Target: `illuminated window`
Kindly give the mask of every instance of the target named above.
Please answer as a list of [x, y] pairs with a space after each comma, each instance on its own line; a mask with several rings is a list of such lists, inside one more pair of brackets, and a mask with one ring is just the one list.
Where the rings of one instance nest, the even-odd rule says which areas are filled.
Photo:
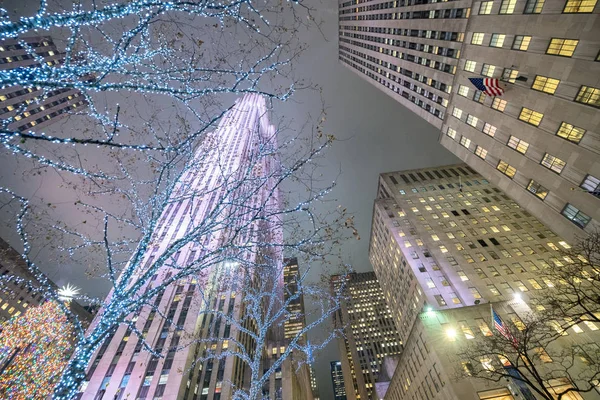
[[544, 5], [545, 0], [528, 0], [524, 10], [525, 15], [526, 14], [537, 14], [541, 13], [542, 10]]
[[480, 91], [475, 91], [474, 95], [473, 96], [473, 100], [481, 104], [483, 104], [484, 103], [487, 96], [484, 92]]
[[516, 35], [511, 49], [516, 50], [523, 51], [527, 51], [532, 37], [531, 36], [521, 35]]
[[568, 57], [572, 56], [578, 44], [578, 40], [567, 39], [561, 38], [552, 38], [545, 54], [558, 55]]
[[550, 94], [554, 94], [560, 82], [560, 80], [542, 76], [541, 75], [537, 75], [532, 85], [532, 89]]
[[534, 349], [541, 361], [545, 363], [551, 363], [552, 361], [551, 357], [548, 354], [545, 350], [544, 348], [540, 347]]
[[543, 114], [533, 110], [523, 107], [519, 116], [519, 119], [524, 122], [528, 123], [535, 126], [539, 126], [540, 123], [543, 117]]
[[469, 280], [468, 276], [463, 272], [465, 271], [457, 271], [458, 276], [459, 276], [462, 281], [467, 281]]
[[468, 87], [464, 85], [459, 85], [458, 94], [462, 96], [467, 97], [469, 93], [469, 87]]
[[500, 99], [496, 97], [493, 101], [491, 107], [492, 108], [498, 111], [503, 112], [504, 112], [507, 102], [504, 100]]
[[485, 357], [483, 358], [481, 358], [480, 361], [482, 365], [483, 368], [489, 371], [494, 371], [495, 369], [492, 363], [492, 362], [491, 358]]
[[466, 121], [466, 123], [474, 127], [476, 127], [478, 122], [478, 118], [472, 115], [468, 115]]
[[456, 107], [454, 107], [452, 114], [455, 117], [459, 119], [461, 118], [462, 114], [462, 110]]
[[516, 137], [511, 135], [507, 144], [507, 146], [523, 154], [525, 154], [529, 146], [530, 145], [526, 142]]
[[522, 281], [515, 281], [515, 283], [519, 289], [519, 290], [523, 292], [527, 292], [529, 290]]
[[589, 13], [593, 12], [595, 6], [598, 0], [568, 0], [562, 13]]
[[507, 176], [511, 178], [513, 178], [516, 173], [516, 168], [515, 168], [511, 166], [507, 163], [501, 160], [500, 160], [497, 166], [497, 169]]
[[600, 89], [592, 87], [585, 86], [581, 86], [580, 90], [575, 99], [575, 101], [580, 103], [589, 105], [591, 106], [600, 108]]
[[528, 281], [533, 288], [537, 290], [541, 290], [542, 288], [542, 286], [538, 283], [536, 279], [530, 278]]
[[492, 77], [494, 73], [495, 70], [495, 66], [487, 64], [483, 64], [481, 74], [485, 76]]
[[583, 189], [589, 193], [597, 197], [600, 197], [600, 179], [588, 174], [583, 181], [580, 186]]
[[447, 131], [447, 135], [453, 139], [457, 138], [456, 137], [457, 131], [452, 128], [449, 127]]
[[548, 153], [546, 153], [543, 158], [540, 164], [551, 170], [559, 174], [561, 173], [564, 168], [566, 164], [565, 162], [558, 158]]
[[562, 122], [557, 133], [558, 136], [575, 143], [579, 143], [586, 131], [582, 128], [577, 127], [571, 124], [564, 122]]
[[476, 45], [481, 45], [483, 42], [484, 37], [484, 33], [473, 33], [471, 41], [471, 44]]
[[470, 340], [475, 338], [474, 334], [472, 330], [468, 325], [466, 321], [459, 321], [458, 323], [466, 339]]
[[483, 132], [492, 137], [494, 137], [495, 134], [497, 129], [496, 127], [488, 123], [485, 123], [482, 130]]
[[476, 68], [477, 63], [475, 61], [467, 60], [466, 60], [464, 68], [464, 70], [470, 72], [474, 72]]
[[564, 216], [579, 227], [584, 228], [590, 222], [591, 218], [569, 203], [564, 207], [561, 213]]
[[513, 14], [515, 8], [516, 2], [516, 0], [503, 0], [500, 9], [499, 14]]
[[498, 296], [502, 294], [498, 290], [495, 285], [491, 284], [488, 284], [487, 286], [490, 291], [494, 296]]
[[519, 71], [514, 69], [508, 68], [504, 68], [502, 78], [503, 76], [503, 79], [511, 83], [515, 83], [517, 78], [519, 74]]
[[469, 290], [475, 299], [481, 299], [482, 297], [479, 291], [474, 287], [470, 287]]
[[467, 138], [463, 135], [460, 140], [460, 144], [464, 147], [468, 149], [471, 143], [471, 140]]
[[544, 187], [532, 179], [527, 186], [527, 190], [534, 194], [541, 199], [544, 200], [548, 194], [549, 190]]
[[487, 15], [491, 14], [491, 10], [493, 5], [493, 1], [484, 1], [480, 3], [479, 14], [480, 15]]
[[490, 43], [490, 47], [501, 47], [503, 46], [506, 35], [504, 34], [492, 34], [491, 40]]
[[487, 150], [486, 150], [480, 146], [477, 146], [475, 150], [475, 154], [480, 157], [480, 158], [485, 159], [487, 155]]

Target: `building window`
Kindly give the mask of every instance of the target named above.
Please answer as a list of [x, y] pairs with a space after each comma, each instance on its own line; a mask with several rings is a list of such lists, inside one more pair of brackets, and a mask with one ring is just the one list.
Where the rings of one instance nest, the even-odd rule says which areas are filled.
[[597, 197], [600, 197], [600, 179], [588, 174], [583, 181], [580, 186], [583, 189], [589, 193]]
[[512, 69], [508, 68], [504, 68], [502, 76], [503, 79], [511, 83], [515, 83], [516, 79], [518, 76], [519, 71], [517, 70]]
[[594, 10], [597, 0], [568, 0], [562, 13], [590, 13]]
[[547, 189], [532, 179], [527, 186], [527, 190], [534, 194], [541, 199], [544, 200], [548, 194], [548, 189]]
[[557, 133], [558, 136], [570, 141], [574, 143], [579, 143], [583, 136], [586, 131], [582, 128], [577, 127], [571, 124], [564, 122], [562, 122]]
[[539, 126], [540, 123], [543, 117], [543, 114], [527, 108], [523, 107], [519, 116], [519, 119], [524, 122], [528, 123], [535, 126]]
[[462, 96], [467, 97], [469, 92], [469, 87], [468, 87], [464, 85], [460, 85], [458, 90], [458, 94]]
[[551, 170], [559, 174], [561, 173], [564, 168], [566, 164], [565, 162], [558, 158], [549, 154], [550, 153], [546, 153], [543, 158], [540, 164]]
[[586, 225], [590, 222], [591, 218], [569, 203], [567, 204], [561, 213], [564, 216], [572, 222], [581, 228], [585, 228]]
[[491, 10], [493, 5], [493, 1], [484, 1], [480, 3], [479, 14], [480, 15], [487, 15], [491, 14]]
[[470, 287], [469, 289], [471, 293], [475, 299], [481, 299], [482, 297], [479, 291], [474, 287]]
[[532, 89], [550, 94], [554, 94], [560, 82], [560, 80], [542, 76], [537, 75], [534, 82], [533, 81]]
[[500, 9], [499, 14], [513, 14], [514, 12], [515, 6], [516, 4], [516, 0], [503, 0]]
[[477, 146], [475, 152], [476, 155], [485, 160], [485, 159], [487, 155], [487, 150], [486, 150], [480, 146]]
[[503, 34], [492, 34], [490, 43], [490, 47], [502, 47], [504, 43], [505, 37], [507, 35]]
[[474, 127], [476, 127], [476, 126], [478, 122], [478, 118], [472, 115], [468, 115], [466, 121], [466, 123]]
[[589, 105], [591, 106], [600, 108], [600, 89], [586, 86], [581, 86], [580, 90], [575, 99], [575, 101], [580, 103]]
[[526, 51], [527, 51], [532, 37], [530, 36], [520, 35], [516, 35], [513, 43], [512, 48], [513, 50]]
[[542, 10], [544, 5], [545, 0], [528, 0], [524, 10], [525, 15], [526, 14], [537, 14], [541, 13]]
[[558, 55], [568, 57], [572, 56], [578, 44], [578, 40], [567, 39], [559, 38], [552, 38], [545, 54]]
[[495, 70], [495, 66], [487, 64], [483, 64], [481, 74], [485, 76], [492, 77], [494, 73]]
[[466, 60], [464, 68], [464, 70], [470, 72], [474, 72], [476, 68], [476, 64], [478, 64], [474, 61], [468, 60]]
[[468, 149], [471, 143], [471, 140], [467, 138], [463, 135], [460, 140], [460, 144], [464, 147]]
[[482, 104], [484, 103], [486, 98], [486, 94], [484, 92], [480, 91], [475, 91], [473, 98], [473, 100], [477, 102]]
[[528, 148], [529, 145], [530, 144], [516, 137], [511, 135], [507, 144], [507, 146], [523, 154], [525, 154]]
[[485, 123], [482, 130], [484, 133], [492, 137], [494, 137], [495, 134], [497, 129], [496, 127], [488, 123]]
[[512, 179], [516, 173], [516, 168], [501, 160], [500, 160], [497, 166], [497, 169], [507, 176], [511, 178]]
[[496, 97], [493, 101], [491, 107], [492, 108], [498, 111], [503, 112], [504, 112], [507, 102], [504, 100], [500, 99]]
[[452, 114], [455, 117], [459, 119], [461, 118], [462, 114], [462, 110], [456, 107], [454, 107]]
[[482, 45], [485, 33], [473, 33], [471, 41], [471, 44], [476, 45]]
[[452, 128], [448, 127], [447, 134], [447, 135], [453, 139], [457, 138], [456, 137], [457, 131]]

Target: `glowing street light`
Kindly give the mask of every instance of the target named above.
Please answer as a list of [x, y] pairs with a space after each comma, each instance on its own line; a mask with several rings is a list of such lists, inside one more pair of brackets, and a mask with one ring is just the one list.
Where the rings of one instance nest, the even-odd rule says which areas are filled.
[[58, 291], [59, 300], [68, 302], [72, 300], [75, 296], [79, 294], [80, 290], [76, 287], [71, 285], [72, 284], [68, 284], [65, 286], [61, 287]]

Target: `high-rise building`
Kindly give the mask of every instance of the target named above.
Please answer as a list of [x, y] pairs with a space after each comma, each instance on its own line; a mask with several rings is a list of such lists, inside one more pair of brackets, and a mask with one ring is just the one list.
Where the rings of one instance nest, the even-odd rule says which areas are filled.
[[[284, 277], [284, 282], [286, 289], [284, 292], [284, 298], [288, 304], [287, 305], [287, 310], [292, 316], [284, 322], [285, 339], [290, 339], [296, 337], [306, 326], [305, 318], [304, 299], [302, 293], [298, 294], [298, 288], [297, 284], [299, 277], [299, 270], [297, 258], [285, 258], [283, 271]], [[306, 340], [305, 335], [301, 338], [303, 342]]]
[[[478, 335], [492, 335], [493, 324], [490, 317], [490, 303], [506, 323], [512, 323], [518, 328], [523, 316], [536, 309], [528, 295], [536, 291], [549, 290], [557, 283], [541, 276], [541, 271], [551, 265], [558, 269], [568, 261], [558, 250], [571, 248], [569, 243], [555, 234], [531, 214], [469, 166], [462, 164], [381, 174], [375, 203], [370, 243], [370, 258], [404, 347], [394, 372], [386, 374], [392, 382], [378, 384], [379, 396], [386, 399], [409, 399], [426, 392], [429, 399], [469, 398], [512, 399], [516, 389], [504, 382], [486, 384], [474, 379], [457, 381], [454, 377], [461, 362], [457, 357], [459, 340], [469, 340]], [[586, 322], [577, 338], [594, 342], [598, 340], [598, 326]]]
[[334, 396], [334, 400], [347, 400], [344, 379], [342, 369], [342, 363], [339, 361], [330, 361], [330, 369]]
[[399, 354], [403, 346], [395, 326], [392, 315], [386, 303], [385, 298], [374, 272], [354, 273], [346, 275], [335, 275], [331, 277], [332, 290], [336, 291], [343, 283], [345, 298], [334, 318], [335, 327], [344, 327], [344, 336], [338, 338], [338, 345], [341, 356], [341, 366], [343, 373], [347, 399], [376, 399], [375, 384], [385, 357]]
[[[278, 271], [282, 270], [283, 257], [278, 254], [264, 254], [258, 249], [237, 256], [236, 260], [217, 264], [203, 276], [194, 276], [169, 286], [155, 298], [154, 305], [183, 329], [176, 329], [151, 307], [144, 306], [137, 315], [136, 325], [146, 340], [157, 352], [166, 353], [163, 358], [154, 357], [143, 349], [141, 341], [127, 326], [120, 326], [101, 346], [90, 365], [82, 392], [82, 399], [164, 399], [206, 400], [231, 399], [235, 387], [248, 388], [251, 371], [238, 357], [210, 358], [201, 362], [196, 362], [207, 350], [206, 340], [211, 340], [210, 351], [217, 355], [226, 350], [233, 341], [250, 349], [252, 338], [233, 324], [226, 323], [221, 316], [204, 310], [224, 312], [240, 322], [244, 311], [243, 297], [229, 282], [237, 282], [236, 276], [244, 273], [242, 269], [236, 267], [242, 258], [251, 265], [269, 258], [280, 264]], [[273, 140], [275, 129], [270, 125], [264, 98], [254, 94], [247, 94], [222, 118], [217, 129], [206, 137], [195, 153], [202, 163], [190, 162], [171, 196], [172, 200], [159, 219], [153, 237], [153, 247], [144, 257], [143, 265], [150, 263], [169, 245], [180, 238], [193, 226], [205, 220], [213, 209], [213, 204], [228, 188], [226, 181], [237, 185], [236, 174], [246, 170], [244, 162], [249, 159], [258, 145], [268, 139]], [[263, 386], [263, 396], [273, 399], [303, 399], [296, 391], [302, 388], [293, 380], [294, 368], [287, 359]], [[183, 247], [174, 260], [194, 261], [204, 251], [209, 251], [227, 238], [227, 229], [217, 230], [203, 243], [190, 243]], [[283, 330], [277, 323], [270, 334], [262, 355], [262, 367], [269, 369], [286, 348]], [[254, 193], [251, 201], [261, 202], [266, 207], [279, 207], [279, 196], [264, 184], [263, 190]], [[243, 239], [245, 243], [260, 241], [250, 235], [278, 237], [281, 229], [264, 222], [265, 226], [255, 227]], [[163, 267], [154, 278], [139, 290], [145, 290], [147, 285], [155, 286], [172, 274], [169, 267]], [[277, 167], [277, 160], [264, 158], [261, 162], [262, 173], [267, 174]], [[244, 324], [244, 329], [253, 330], [252, 322], [249, 318]], [[275, 285], [283, 285], [283, 276], [275, 278]], [[202, 193], [205, 198], [200, 195], [186, 195], [186, 193]]]
[[315, 368], [311, 365], [309, 366], [310, 380], [310, 384], [313, 397], [314, 400], [320, 400], [320, 396], [317, 381]]
[[[67, 89], [45, 90], [40, 87], [32, 87], [26, 88], [16, 85], [0, 88], [0, 120], [9, 121], [6, 127], [9, 130], [21, 131], [38, 130], [73, 112], [79, 111], [87, 105], [86, 100], [77, 89]], [[50, 37], [29, 37], [16, 39], [5, 39], [0, 42], [0, 71], [6, 71], [19, 68], [40, 66], [41, 60], [49, 67], [61, 64], [64, 58], [64, 54], [60, 53]], [[21, 42], [27, 43], [25, 48]]]
[[[442, 144], [561, 236], [570, 240], [583, 231], [590, 232], [600, 227], [600, 148], [598, 144], [600, 127], [600, 46], [597, 40], [600, 30], [599, 7], [596, 0], [503, 0], [442, 2], [401, 0], [368, 2], [339, 0], [339, 57], [342, 63], [442, 131], [440, 138]], [[502, 96], [488, 96], [468, 81], [473, 77], [498, 79], [506, 90]]]

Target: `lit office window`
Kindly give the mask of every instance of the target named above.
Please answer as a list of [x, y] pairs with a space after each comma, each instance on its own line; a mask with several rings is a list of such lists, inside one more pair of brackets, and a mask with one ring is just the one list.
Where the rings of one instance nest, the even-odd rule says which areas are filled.
[[542, 76], [541, 75], [537, 75], [532, 85], [532, 89], [550, 94], [554, 94], [560, 82], [560, 80]]
[[528, 123], [535, 126], [539, 126], [543, 117], [543, 114], [527, 108], [523, 107], [519, 116], [519, 119], [524, 122]]
[[486, 150], [480, 146], [477, 146], [475, 152], [476, 155], [483, 159], [485, 159], [487, 155], [487, 150]]
[[499, 14], [513, 14], [514, 12], [515, 6], [517, 1], [515, 0], [503, 0], [500, 9]]
[[476, 68], [477, 63], [475, 61], [467, 60], [466, 60], [464, 68], [464, 70], [470, 72], [474, 72]]
[[516, 35], [513, 43], [512, 48], [513, 50], [526, 51], [527, 51], [532, 37], [530, 36], [520, 35]]
[[582, 128], [580, 128], [566, 122], [562, 122], [557, 133], [558, 136], [570, 141], [574, 143], [579, 143], [586, 131]]
[[565, 162], [558, 158], [548, 153], [546, 153], [543, 158], [540, 164], [551, 170], [559, 174], [561, 173], [564, 168], [566, 164]]
[[530, 144], [516, 137], [511, 135], [507, 144], [507, 146], [523, 154], [525, 154]]
[[590, 13], [594, 10], [597, 0], [568, 0], [562, 13]]
[[464, 147], [468, 149], [472, 141], [464, 136], [462, 136], [460, 142], [460, 144]]
[[592, 87], [582, 86], [580, 90], [575, 99], [575, 101], [581, 103], [600, 108], [600, 89]]
[[482, 15], [487, 15], [491, 14], [492, 7], [493, 5], [493, 1], [484, 1], [480, 3], [479, 13], [477, 14]]
[[503, 46], [506, 35], [504, 34], [497, 34], [495, 33], [491, 35], [490, 47], [501, 47]]
[[498, 111], [503, 112], [504, 112], [505, 108], [507, 104], [507, 101], [500, 99], [496, 97], [493, 101], [491, 107], [492, 108]]
[[525, 15], [526, 14], [537, 14], [541, 13], [542, 10], [544, 5], [545, 0], [528, 0], [524, 10]]
[[571, 57], [576, 49], [579, 40], [566, 39], [562, 38], [552, 38], [546, 52], [547, 54], [564, 56], [567, 57]]
[[564, 216], [572, 222], [581, 228], [583, 228], [590, 222], [591, 218], [569, 203], [567, 204], [561, 213]]
[[481, 45], [483, 42], [485, 33], [473, 33], [471, 41], [471, 44], [476, 45]]
[[587, 175], [581, 184], [580, 187], [589, 193], [597, 197], [600, 197], [600, 179], [595, 177], [591, 175]]
[[496, 127], [488, 123], [485, 123], [482, 130], [483, 132], [492, 137], [494, 137], [495, 133], [497, 129]]
[[544, 187], [535, 181], [531, 180], [527, 187], [527, 190], [534, 194], [541, 199], [544, 200], [548, 194], [549, 190]]
[[483, 64], [481, 74], [488, 77], [492, 77], [494, 73], [495, 69], [495, 66], [488, 64]]
[[513, 178], [516, 173], [516, 168], [501, 160], [500, 160], [497, 166], [497, 169], [507, 176], [511, 178]]

